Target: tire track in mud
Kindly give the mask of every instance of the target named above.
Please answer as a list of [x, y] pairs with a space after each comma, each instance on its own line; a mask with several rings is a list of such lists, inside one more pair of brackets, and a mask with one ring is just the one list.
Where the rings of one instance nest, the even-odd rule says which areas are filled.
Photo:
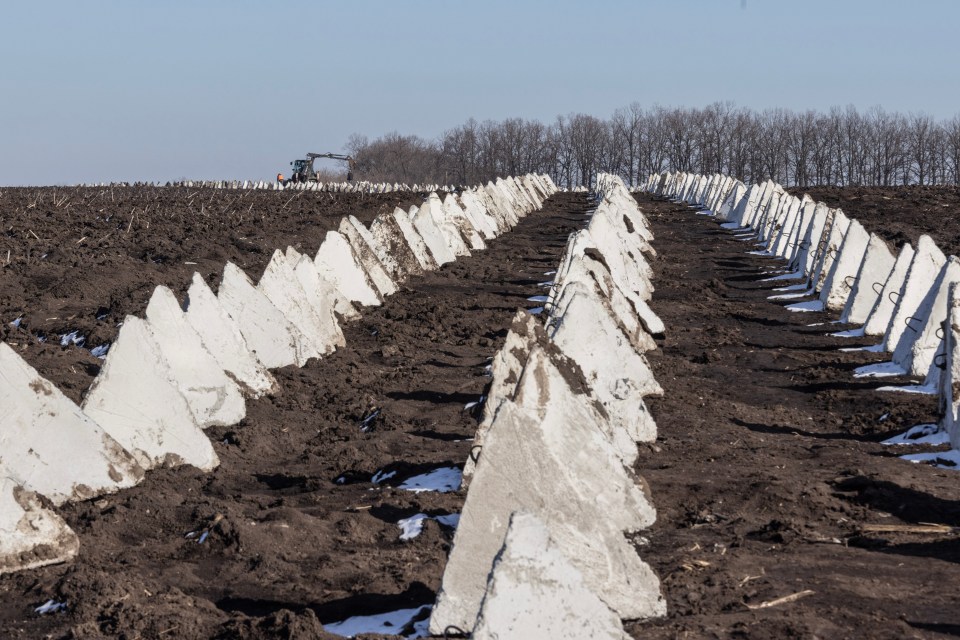
[[[558, 193], [483, 251], [409, 281], [381, 307], [362, 309], [363, 319], [344, 326], [347, 346], [324, 360], [274, 371], [282, 390], [277, 396], [249, 402], [247, 418], [237, 427], [208, 429], [222, 464], [210, 475], [184, 468], [151, 472], [141, 486], [94, 501], [65, 507], [61, 512], [81, 538], [80, 557], [72, 564], [0, 577], [0, 637], [25, 637], [104, 634], [149, 637], [172, 633], [181, 638], [306, 636], [323, 637], [320, 624], [353, 616], [432, 603], [446, 560], [452, 533], [433, 520], [425, 520], [421, 535], [402, 543], [397, 520], [419, 513], [431, 515], [459, 512], [464, 496], [458, 493], [412, 492], [396, 488], [407, 477], [437, 468], [463, 466], [478, 420], [464, 405], [478, 400], [489, 380], [483, 370], [505, 337], [516, 308], [537, 306], [526, 298], [547, 293], [539, 284], [551, 280], [569, 233], [582, 227], [590, 204], [586, 193]], [[51, 597], [69, 604], [66, 613], [37, 617], [31, 609]], [[363, 431], [360, 424], [374, 412], [378, 412]], [[370, 483], [377, 472], [383, 483]]]
[[[658, 255], [652, 306], [668, 326], [660, 349], [646, 354], [666, 395], [649, 403], [659, 427], [659, 438], [649, 453], [643, 452], [637, 470], [649, 481], [659, 516], [641, 553], [661, 577], [670, 612], [666, 619], [629, 627], [635, 637], [926, 637], [960, 630], [960, 614], [948, 586], [960, 580], [960, 545], [953, 535], [863, 534], [859, 525], [931, 522], [960, 526], [960, 476], [953, 472], [903, 462], [878, 442], [917, 423], [935, 420], [936, 402], [931, 398], [872, 391], [890, 380], [853, 379], [852, 370], [863, 363], [887, 359], [882, 355], [836, 350], [871, 343], [825, 335], [848, 327], [828, 324], [834, 317], [819, 313], [792, 314], [766, 296], [783, 283], [759, 282], [778, 262], [746, 253], [754, 248], [687, 207], [641, 195], [637, 198], [652, 224]], [[756, 609], [761, 603], [812, 590], [794, 602]]]

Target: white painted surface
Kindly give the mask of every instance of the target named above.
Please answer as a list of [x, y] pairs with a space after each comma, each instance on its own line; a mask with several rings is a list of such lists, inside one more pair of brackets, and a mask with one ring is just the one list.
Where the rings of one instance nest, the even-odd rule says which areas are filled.
[[0, 424], [0, 474], [29, 490], [41, 493], [57, 505], [70, 500], [82, 500], [135, 485], [143, 478], [143, 470], [134, 458], [53, 384], [45, 379], [6, 343], [0, 342], [0, 405], [3, 415]]

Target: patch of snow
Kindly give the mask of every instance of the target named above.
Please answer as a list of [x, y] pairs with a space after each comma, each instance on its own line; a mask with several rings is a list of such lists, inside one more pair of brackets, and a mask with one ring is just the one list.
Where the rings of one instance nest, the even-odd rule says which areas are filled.
[[397, 523], [401, 530], [400, 540], [410, 540], [418, 536], [422, 531], [424, 522], [429, 519], [433, 519], [443, 526], [450, 528], [456, 528], [459, 522], [460, 514], [456, 513], [436, 516], [430, 516], [421, 512], [410, 517], [399, 520]]
[[960, 451], [953, 449], [948, 451], [911, 454], [900, 456], [902, 459], [917, 463], [927, 463], [939, 468], [946, 469], [960, 469]]
[[86, 338], [77, 331], [74, 331], [70, 333], [61, 335], [60, 342], [60, 346], [67, 346], [71, 344], [82, 347], [85, 342]]
[[814, 290], [807, 287], [806, 283], [798, 283], [800, 284], [791, 285], [784, 287], [773, 288], [773, 291], [778, 292], [805, 291], [809, 294], [813, 294]]
[[721, 224], [720, 227], [724, 229], [730, 230], [737, 229], [741, 228], [738, 222], [727, 222]]
[[859, 367], [854, 372], [854, 378], [873, 377], [880, 377], [899, 376], [906, 375], [906, 370], [901, 366], [891, 361], [886, 362], [876, 363]]
[[769, 252], [770, 251], [764, 250], [754, 250], [756, 251], [751, 251], [745, 252], [749, 255], [755, 255], [768, 257], [774, 255]]
[[945, 431], [940, 431], [937, 424], [927, 423], [913, 426], [906, 432], [883, 441], [881, 444], [886, 445], [929, 445], [934, 446], [938, 445], [949, 444], [949, 434]]
[[34, 609], [35, 613], [42, 615], [61, 612], [67, 609], [67, 602], [58, 602], [54, 599], [50, 599], [44, 604], [39, 606]]
[[371, 483], [376, 485], [381, 483], [395, 476], [396, 476], [397, 471], [392, 471], [385, 473], [381, 470], [375, 473], [371, 480]]
[[916, 385], [894, 386], [885, 386], [875, 389], [878, 391], [889, 391], [906, 393], [928, 395], [937, 395], [937, 390], [936, 385], [930, 384], [932, 385]]
[[536, 307], [534, 307], [527, 310], [531, 315], [537, 315], [541, 314], [544, 310], [544, 307], [540, 306]]
[[557, 273], [556, 270], [552, 270], [554, 271], [543, 272], [545, 273], [542, 275], [547, 275], [547, 276], [551, 275], [555, 275]]
[[322, 625], [325, 630], [334, 634], [350, 638], [360, 634], [373, 634], [396, 635], [408, 638], [419, 638], [428, 635], [429, 614], [432, 609], [431, 604], [420, 607], [405, 609], [365, 616], [353, 616], [342, 621]]
[[419, 493], [426, 491], [449, 492], [457, 490], [461, 484], [462, 476], [462, 470], [456, 467], [442, 467], [423, 474], [411, 477], [398, 486], [397, 488]]
[[22, 316], [17, 318], [13, 321], [9, 323], [9, 325], [15, 328], [19, 328], [21, 326], [22, 320]]
[[858, 329], [854, 329], [828, 334], [833, 337], [849, 338], [860, 337], [865, 337], [865, 331], [863, 327]]
[[786, 310], [793, 312], [820, 312], [824, 310], [824, 302], [818, 299], [811, 301], [798, 303], [785, 306]]
[[527, 298], [528, 301], [535, 302], [546, 302], [549, 298], [549, 296], [539, 295], [535, 296], [532, 296]]
[[105, 344], [95, 347], [91, 350], [91, 355], [100, 359], [105, 359], [110, 347], [110, 343], [105, 343]]
[[768, 296], [767, 300], [787, 300], [800, 298], [805, 297], [812, 294], [812, 292], [802, 291], [802, 292], [782, 294], [772, 296]]
[[805, 273], [801, 270], [796, 272], [788, 273], [773, 277], [762, 280], [760, 281], [764, 282], [773, 281], [790, 280], [804, 278], [806, 277]]

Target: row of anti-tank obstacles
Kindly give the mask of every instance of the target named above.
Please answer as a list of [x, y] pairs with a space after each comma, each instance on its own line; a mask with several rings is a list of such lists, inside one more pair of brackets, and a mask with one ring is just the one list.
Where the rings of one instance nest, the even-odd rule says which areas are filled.
[[766, 280], [774, 282], [803, 279], [801, 283], [777, 288], [774, 301], [816, 296], [815, 299], [787, 305], [790, 311], [839, 311], [841, 323], [863, 325], [858, 329], [832, 334], [840, 337], [879, 336], [883, 341], [863, 350], [891, 353], [890, 361], [857, 368], [855, 377], [910, 376], [923, 380], [919, 385], [880, 387], [880, 390], [938, 394], [941, 417], [936, 425], [919, 425], [904, 435], [887, 442], [893, 444], [919, 443], [934, 444], [950, 443], [952, 451], [905, 456], [913, 461], [944, 460], [955, 465], [960, 463], [960, 403], [957, 398], [960, 369], [960, 258], [945, 255], [928, 235], [921, 235], [915, 248], [907, 242], [896, 256], [884, 240], [838, 210], [805, 196], [799, 199], [771, 180], [748, 188], [741, 182], [728, 176], [667, 173], [651, 175], [642, 190], [703, 208], [724, 222], [721, 226], [738, 234], [742, 240], [756, 240], [762, 250], [753, 252], [786, 260], [788, 272]]
[[[400, 191], [421, 193], [442, 191], [450, 193], [464, 191], [468, 187], [462, 186], [427, 184], [423, 185], [417, 184], [374, 182], [289, 182], [285, 184], [276, 181], [254, 180], [182, 180], [178, 181], [135, 183], [128, 182], [79, 184], [78, 187], [129, 187], [134, 186], [155, 187], [177, 187], [223, 189], [232, 190], [241, 189], [287, 191], [302, 191], [336, 193], [365, 193], [374, 194], [396, 192]], [[495, 183], [489, 182], [487, 188]]]
[[647, 304], [653, 292], [648, 256], [655, 256], [648, 222], [619, 177], [602, 174], [597, 179], [597, 205], [584, 229], [571, 235], [541, 315], [546, 322], [520, 310], [492, 366], [493, 377], [472, 451], [464, 469], [465, 501], [428, 630], [436, 636], [465, 635], [477, 639], [510, 638], [626, 638], [621, 620], [652, 618], [666, 613], [658, 579], [626, 536], [647, 529], [656, 519], [647, 484], [631, 470], [638, 456], [637, 443], [656, 440], [656, 426], [643, 397], [663, 394], [644, 357], [665, 327]]
[[150, 468], [188, 464], [211, 471], [220, 461], [202, 428], [237, 424], [245, 417], [245, 398], [272, 393], [276, 384], [269, 370], [323, 357], [345, 344], [338, 318], [359, 318], [355, 305], [380, 305], [404, 280], [485, 248], [485, 242], [513, 228], [523, 216], [539, 208], [556, 189], [549, 177], [530, 174], [439, 197], [432, 192], [421, 206], [379, 215], [368, 228], [351, 216], [342, 220], [338, 231], [329, 231], [313, 259], [294, 250], [276, 251], [256, 286], [235, 264], [227, 263], [216, 295], [197, 273], [182, 306], [170, 289], [157, 287], [142, 318], [127, 316], [81, 406], [76, 405], [25, 361], [9, 344], [0, 343], [0, 536], [0, 573], [66, 561], [78, 552], [78, 537], [55, 512], [42, 506], [38, 493], [55, 505], [88, 499], [140, 483]]

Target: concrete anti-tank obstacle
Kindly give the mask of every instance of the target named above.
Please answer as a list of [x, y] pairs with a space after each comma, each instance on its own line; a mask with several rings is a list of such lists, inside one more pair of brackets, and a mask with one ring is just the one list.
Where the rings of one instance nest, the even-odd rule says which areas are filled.
[[949, 287], [949, 301], [944, 334], [944, 370], [940, 378], [939, 388], [940, 418], [938, 424], [940, 430], [948, 433], [951, 449], [960, 450], [960, 286], [954, 284]]
[[[361, 315], [352, 302], [340, 292], [332, 278], [321, 278], [313, 260], [288, 246], [285, 252], [284, 256], [288, 264], [292, 266], [296, 276], [307, 297], [307, 301], [321, 319], [325, 318], [329, 315], [333, 322], [337, 322], [338, 317], [348, 321], [360, 319]], [[343, 335], [338, 325], [337, 332]]]
[[437, 269], [438, 265], [421, 235], [414, 226], [412, 221], [406, 212], [396, 207], [390, 215], [406, 243], [416, 260], [421, 272], [431, 271]]
[[346, 237], [336, 231], [328, 231], [314, 258], [314, 264], [321, 278], [333, 283], [343, 296], [354, 303], [366, 306], [379, 306], [382, 302], [383, 297], [364, 269]]
[[801, 203], [799, 215], [799, 220], [795, 237], [791, 241], [788, 245], [786, 256], [790, 270], [796, 270], [801, 262], [801, 256], [806, 248], [805, 245], [813, 221], [816, 204], [809, 195], [804, 194]]
[[624, 246], [622, 230], [612, 224], [607, 216], [595, 213], [587, 227], [590, 236], [617, 284], [628, 298], [645, 302], [651, 298], [654, 290], [651, 280], [652, 270], [646, 260], [640, 252], [631, 252]]
[[424, 207], [420, 207], [411, 212], [409, 216], [414, 227], [420, 235], [428, 248], [435, 263], [439, 266], [455, 261], [457, 256], [449, 243], [447, 235], [438, 224], [429, 207], [424, 202]]
[[366, 273], [369, 279], [377, 290], [381, 299], [395, 293], [397, 289], [396, 284], [389, 274], [389, 270], [383, 264], [377, 254], [375, 247], [371, 245], [372, 237], [368, 233], [362, 233], [359, 228], [364, 226], [351, 215], [342, 219], [338, 230], [348, 241], [358, 261]]
[[799, 222], [799, 217], [801, 201], [797, 198], [791, 195], [785, 195], [782, 203], [783, 207], [782, 223], [778, 232], [772, 237], [771, 241], [768, 245], [770, 254], [782, 258], [786, 258], [790, 243], [791, 243], [796, 235]]
[[896, 260], [887, 243], [879, 236], [871, 233], [865, 254], [853, 283], [853, 287], [840, 318], [841, 323], [864, 324], [880, 296], [882, 287], [894, 267]]
[[726, 222], [734, 221], [735, 213], [747, 194], [747, 188], [740, 180], [735, 180], [726, 197], [719, 207], [716, 213], [719, 220]]
[[369, 232], [372, 237], [373, 244], [381, 261], [388, 270], [389, 275], [397, 282], [403, 282], [414, 276], [424, 274], [424, 269], [421, 265], [423, 257], [417, 255], [400, 227], [394, 214], [390, 213], [384, 213], [379, 215], [372, 221]]
[[551, 342], [542, 326], [526, 311], [520, 310], [514, 318], [503, 347], [495, 354], [491, 367], [492, 380], [484, 406], [483, 417], [474, 436], [474, 447], [464, 466], [461, 486], [466, 489], [480, 456], [475, 451], [482, 451], [485, 437], [493, 423], [498, 409], [505, 402], [515, 398], [515, 391], [530, 354], [535, 348], [541, 349], [557, 369], [566, 371], [571, 400], [580, 400], [596, 419], [592, 423], [598, 425], [626, 467], [632, 467], [638, 453], [634, 435], [622, 423], [609, 420], [609, 416], [588, 384], [584, 373], [574, 361], [565, 355]]
[[141, 467], [148, 470], [155, 467], [190, 464], [204, 470], [214, 469], [219, 462], [210, 442], [198, 425], [186, 400], [181, 393], [146, 321], [127, 315], [98, 375], [94, 380], [83, 402], [82, 410], [121, 446], [133, 455]]
[[5, 476], [0, 476], [0, 574], [66, 562], [77, 555], [79, 547], [79, 541], [76, 535], [56, 513], [43, 507], [36, 494], [21, 487]]
[[869, 234], [857, 220], [851, 220], [845, 233], [836, 257], [832, 264], [831, 271], [825, 281], [819, 297], [827, 309], [835, 311], [842, 310], [852, 289], [852, 285], [848, 280], [855, 278], [864, 257], [870, 238]]
[[902, 248], [889, 275], [885, 281], [875, 304], [867, 318], [864, 327], [864, 335], [879, 336], [884, 336], [889, 326], [907, 274], [915, 254], [912, 244], [907, 243]]
[[345, 345], [344, 337], [332, 309], [328, 308], [318, 311], [312, 304], [299, 279], [281, 251], [275, 250], [271, 259], [262, 275], [257, 287], [284, 315], [300, 332], [308, 342], [303, 349], [310, 349], [313, 356], [320, 357], [333, 353], [337, 348]]
[[[623, 531], [636, 531], [651, 525], [656, 515], [643, 488], [624, 466], [598, 427], [588, 423], [594, 418], [581, 402], [570, 400], [569, 386], [541, 349], [532, 350], [517, 389], [517, 400], [503, 403], [490, 430], [466, 499], [430, 622], [430, 632], [438, 635], [451, 625], [467, 630], [475, 625], [494, 558], [502, 545], [510, 514], [521, 509], [534, 513], [547, 524], [559, 548], [583, 574], [585, 584], [623, 619], [645, 619], [666, 613], [657, 577], [623, 536]], [[527, 406], [538, 406], [541, 411], [531, 411]]]
[[831, 225], [814, 271], [815, 275], [811, 277], [811, 286], [818, 294], [822, 291], [837, 257], [850, 224], [850, 220], [840, 209], [834, 211]]
[[551, 326], [547, 333], [563, 354], [578, 364], [583, 371], [589, 385], [613, 421], [624, 426], [636, 441], [652, 441], [656, 439], [656, 427], [643, 401], [644, 397], [662, 395], [663, 389], [655, 379], [644, 357], [635, 351], [612, 317], [608, 307], [596, 291], [580, 283], [572, 283], [565, 288], [555, 313], [551, 315]]
[[214, 357], [205, 347], [201, 338], [188, 322], [173, 292], [166, 287], [160, 286], [155, 289], [147, 306], [145, 313], [148, 326], [179, 390], [185, 399], [198, 425], [203, 428], [214, 426], [229, 426], [239, 423], [246, 415], [245, 402], [239, 386], [230, 379]]
[[294, 365], [301, 366], [316, 355], [315, 350], [303, 335], [269, 299], [256, 287], [239, 267], [229, 262], [225, 266], [217, 297], [221, 305], [239, 328], [245, 341], [259, 361], [270, 369]]
[[442, 203], [442, 210], [445, 217], [448, 220], [458, 229], [460, 235], [465, 241], [470, 251], [487, 249], [482, 235], [473, 224], [470, 219], [457, 203], [454, 194], [447, 194]]
[[143, 478], [144, 472], [132, 455], [128, 452], [49, 381], [45, 379], [6, 343], [0, 342], [0, 405], [3, 409], [3, 420], [0, 428], [0, 477], [10, 479], [29, 490], [41, 493], [57, 505], [73, 500], [82, 500], [136, 485]]
[[585, 584], [584, 576], [564, 555], [550, 535], [548, 528], [540, 519], [530, 513], [516, 512], [511, 515], [503, 546], [497, 555], [490, 574], [479, 615], [471, 636], [475, 640], [495, 640], [546, 638], [555, 640], [594, 639], [627, 640], [620, 618]]
[[497, 222], [487, 211], [480, 198], [471, 190], [467, 190], [459, 195], [460, 204], [465, 213], [470, 219], [474, 226], [483, 236], [487, 240], [495, 239], [499, 233]]
[[187, 322], [199, 336], [204, 346], [216, 360], [221, 369], [234, 379], [246, 394], [254, 398], [275, 392], [276, 381], [266, 368], [251, 351], [238, 326], [224, 309], [199, 273], [194, 273], [191, 285], [187, 293], [185, 317]]
[[884, 351], [895, 352], [899, 346], [905, 333], [911, 343], [920, 327], [914, 328], [910, 325], [923, 299], [946, 261], [946, 257], [935, 244], [931, 237], [923, 234], [919, 239], [915, 254], [906, 275], [893, 313], [884, 338]]
[[897, 351], [894, 352], [893, 360], [902, 366], [912, 375], [927, 376], [931, 369], [935, 357], [943, 342], [942, 326], [948, 314], [949, 296], [950, 288], [960, 281], [960, 259], [954, 256], [949, 256], [933, 284], [916, 312], [914, 321], [909, 324], [904, 334], [904, 338], [908, 337], [906, 331], [912, 331], [916, 328], [916, 334], [912, 341], [902, 339]]
[[439, 197], [436, 193], [431, 193], [420, 207], [416, 217], [429, 216], [446, 241], [446, 245], [452, 252], [455, 257], [471, 256], [470, 248], [467, 240], [461, 232], [458, 223], [449, 217], [444, 210], [443, 204]]
[[816, 203], [812, 212], [811, 220], [801, 244], [800, 252], [795, 262], [795, 268], [798, 272], [802, 272], [807, 279], [808, 283], [812, 281], [813, 273], [832, 220], [832, 211], [821, 203]]

